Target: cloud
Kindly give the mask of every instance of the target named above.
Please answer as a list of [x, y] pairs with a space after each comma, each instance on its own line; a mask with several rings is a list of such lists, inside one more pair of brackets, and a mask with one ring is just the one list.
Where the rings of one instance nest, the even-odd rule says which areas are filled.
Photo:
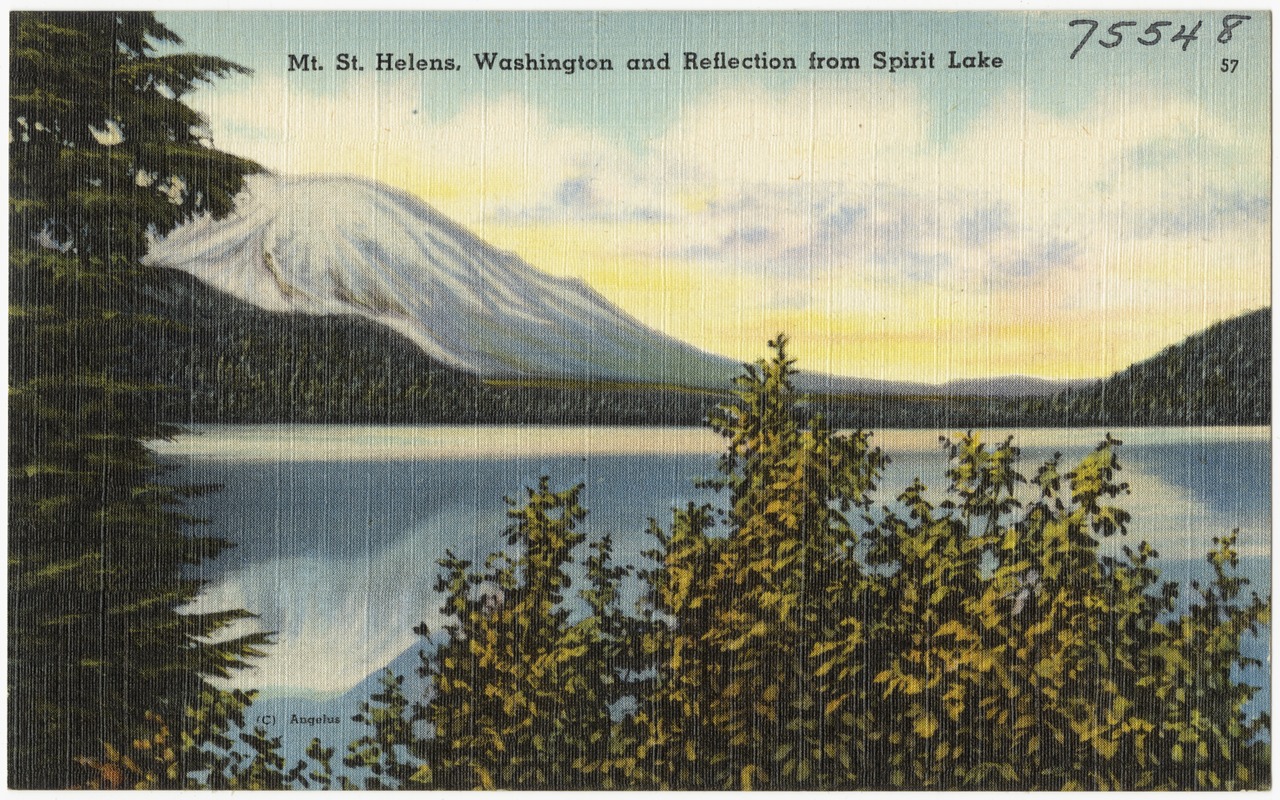
[[568, 221], [581, 222], [655, 222], [670, 219], [670, 214], [654, 204], [639, 203], [625, 207], [621, 206], [598, 186], [599, 179], [584, 174], [563, 180], [554, 188], [550, 197], [534, 201], [502, 202], [488, 215], [491, 220], [507, 224], [555, 223]]
[[1023, 277], [1075, 264], [1080, 250], [1080, 243], [1058, 238], [1053, 238], [1037, 250], [1023, 253], [1015, 258], [996, 262], [993, 272], [997, 275], [1016, 277]]
[[244, 88], [197, 93], [191, 103], [211, 120], [217, 146], [257, 160], [273, 170], [287, 173], [342, 172], [380, 180], [418, 194], [474, 228], [513, 209], [561, 208], [566, 219], [592, 210], [594, 203], [584, 202], [583, 190], [602, 203], [599, 214], [640, 205], [640, 199], [621, 191], [633, 170], [630, 153], [616, 143], [587, 130], [556, 124], [544, 113], [513, 94], [494, 97], [439, 120], [420, 112], [426, 104], [420, 82], [381, 78], [376, 92], [355, 83], [330, 95], [293, 90], [283, 79], [263, 78]]
[[1175, 197], [1172, 201], [1149, 210], [1144, 223], [1152, 234], [1164, 236], [1207, 236], [1229, 232], [1234, 229], [1265, 225], [1271, 216], [1271, 203], [1268, 193], [1255, 190], [1230, 190], [1215, 187], [1193, 197]]
[[962, 213], [958, 221], [958, 233], [963, 242], [969, 246], [978, 247], [989, 245], [1011, 230], [1008, 208], [1000, 203], [988, 203]]
[[[944, 141], [933, 136], [935, 108], [912, 85], [855, 80], [778, 89], [743, 84], [685, 96], [667, 129], [648, 139], [628, 139], [629, 132], [565, 124], [530, 95], [483, 96], [448, 117], [427, 115], [421, 82], [386, 77], [375, 92], [355, 88], [328, 96], [290, 90], [284, 80], [255, 80], [251, 88], [195, 95], [212, 121], [218, 144], [285, 172], [342, 171], [382, 180], [418, 194], [470, 228], [549, 271], [581, 277], [650, 325], [733, 357], [755, 357], [763, 338], [785, 328], [796, 334], [798, 351], [847, 374], [940, 378], [1027, 371], [1034, 367], [1064, 377], [1102, 376], [1229, 314], [1269, 302], [1269, 143], [1170, 95], [1110, 93], [1067, 115], [1033, 110], [1016, 89], [997, 97]], [[803, 352], [805, 335], [827, 349]]]
[[[800, 271], [878, 269], [886, 276], [950, 282], [984, 273], [1013, 278], [1069, 265], [1093, 243], [1123, 237], [1200, 236], [1233, 226], [1265, 224], [1268, 190], [1258, 163], [1267, 153], [1187, 103], [1140, 106], [1116, 94], [1068, 118], [1030, 111], [1015, 92], [1000, 98], [960, 136], [945, 146], [929, 138], [930, 108], [911, 87], [855, 82], [776, 91], [750, 85], [724, 89], [691, 99], [665, 134], [635, 149], [605, 133], [558, 123], [532, 102], [512, 94], [488, 98], [439, 121], [417, 112], [425, 101], [413, 82], [383, 82], [376, 93], [353, 90], [331, 97], [290, 91], [283, 81], [263, 80], [248, 90], [220, 95], [207, 110], [219, 128], [219, 143], [283, 171], [346, 171], [384, 180], [421, 194], [470, 225], [650, 222], [663, 225], [663, 236], [618, 243], [632, 255], [653, 258], [676, 253], [766, 274], [781, 268]], [[265, 137], [259, 122], [265, 107], [281, 118], [283, 136]]]

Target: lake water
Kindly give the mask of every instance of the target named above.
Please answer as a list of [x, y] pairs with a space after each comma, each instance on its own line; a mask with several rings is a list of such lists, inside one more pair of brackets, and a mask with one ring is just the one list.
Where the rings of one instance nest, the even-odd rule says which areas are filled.
[[[232, 684], [263, 691], [254, 715], [272, 718], [289, 751], [299, 751], [314, 734], [343, 746], [360, 731], [347, 721], [385, 666], [411, 673], [423, 640], [411, 631], [421, 621], [439, 629], [436, 561], [448, 550], [477, 562], [504, 545], [505, 497], [519, 497], [544, 474], [556, 489], [583, 482], [588, 536], [612, 533], [618, 560], [637, 564], [653, 543], [645, 533], [648, 517], [669, 522], [672, 507], [715, 500], [715, 493], [695, 488], [695, 479], [714, 475], [723, 440], [707, 429], [472, 426], [213, 426], [153, 447], [166, 463], [182, 467], [173, 473], [174, 481], [223, 484], [224, 490], [191, 502], [190, 511], [213, 521], [202, 532], [232, 540], [238, 546], [195, 571], [209, 583], [196, 608], [246, 608], [260, 615], [238, 629], [275, 631], [277, 643], [254, 670], [241, 673]], [[1214, 536], [1241, 529], [1242, 568], [1260, 594], [1270, 594], [1270, 442], [1267, 428], [1113, 430], [1131, 495], [1116, 502], [1134, 515], [1129, 534], [1117, 545], [1146, 539], [1160, 552], [1162, 575], [1184, 585], [1207, 572], [1203, 557]], [[880, 483], [877, 504], [891, 502], [918, 475], [940, 501], [947, 462], [936, 431], [883, 431], [872, 438], [893, 460]], [[1057, 450], [1068, 468], [1103, 439], [1103, 430], [1031, 430], [987, 433], [986, 442], [1012, 434], [1024, 453], [1020, 471], [1028, 477]], [[288, 724], [292, 715], [330, 714], [345, 721], [325, 729]], [[1270, 639], [1250, 643], [1250, 650], [1266, 657]], [[1269, 690], [1256, 703], [1261, 711], [1269, 705]]]

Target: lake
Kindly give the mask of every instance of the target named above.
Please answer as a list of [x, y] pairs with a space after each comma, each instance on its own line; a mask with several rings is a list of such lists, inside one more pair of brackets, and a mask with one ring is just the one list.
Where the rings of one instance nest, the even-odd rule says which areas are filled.
[[[277, 643], [256, 666], [227, 684], [262, 690], [254, 715], [273, 718], [288, 750], [298, 752], [314, 734], [338, 744], [338, 758], [361, 727], [348, 722], [384, 667], [411, 674], [424, 641], [411, 631], [420, 621], [440, 629], [435, 563], [448, 550], [477, 562], [504, 545], [506, 497], [518, 498], [544, 474], [557, 489], [583, 482], [588, 537], [612, 533], [616, 559], [635, 564], [654, 543], [645, 533], [649, 517], [668, 523], [672, 507], [715, 501], [715, 493], [694, 487], [696, 479], [713, 475], [723, 440], [707, 429], [522, 426], [203, 426], [173, 441], [152, 443], [177, 482], [223, 484], [223, 490], [190, 502], [189, 511], [212, 521], [200, 532], [227, 538], [238, 546], [193, 571], [209, 583], [195, 609], [245, 608], [259, 614], [236, 631], [275, 630]], [[1159, 551], [1162, 575], [1183, 585], [1208, 573], [1203, 557], [1214, 536], [1241, 529], [1242, 568], [1260, 594], [1270, 594], [1270, 434], [1268, 428], [1113, 429], [1130, 495], [1115, 502], [1134, 515], [1129, 534], [1111, 546], [1148, 541]], [[872, 440], [893, 459], [876, 493], [877, 504], [889, 504], [918, 475], [940, 501], [947, 462], [936, 431], [878, 431]], [[1102, 430], [1036, 429], [984, 434], [993, 443], [1011, 434], [1022, 451], [1021, 472], [1028, 477], [1057, 450], [1068, 469], [1103, 438]], [[301, 718], [327, 714], [344, 720], [333, 726], [288, 725], [294, 714]], [[1266, 658], [1270, 638], [1250, 643], [1250, 650]], [[1269, 705], [1269, 689], [1255, 703], [1262, 711]]]

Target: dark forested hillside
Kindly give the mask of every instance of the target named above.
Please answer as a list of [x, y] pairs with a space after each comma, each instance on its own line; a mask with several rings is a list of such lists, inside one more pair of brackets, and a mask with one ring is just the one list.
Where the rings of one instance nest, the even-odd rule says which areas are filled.
[[269, 422], [328, 423], [448, 423], [515, 422], [623, 424], [700, 424], [708, 410], [723, 399], [722, 395], [676, 388], [632, 387], [549, 381], [536, 385], [496, 385], [435, 361], [399, 333], [369, 320], [345, 315], [316, 316], [266, 311], [218, 291], [181, 272], [156, 269], [141, 312], [179, 323], [140, 336], [130, 351], [130, 372], [145, 382], [170, 388], [155, 395], [154, 412], [158, 418], [176, 422], [262, 423]]
[[1055, 419], [1066, 425], [1250, 425], [1269, 424], [1271, 412], [1271, 319], [1269, 307], [1217, 323], [1202, 332], [1092, 386], [1063, 392], [1050, 398], [1028, 403], [1028, 410], [1034, 415]]
[[[699, 425], [726, 394], [680, 388], [548, 380], [535, 383], [496, 384], [433, 360], [397, 331], [356, 316], [314, 316], [266, 311], [218, 291], [181, 272], [157, 269], [139, 312], [178, 323], [141, 334], [131, 350], [129, 372], [145, 383], [171, 388], [153, 399], [155, 419], [193, 423], [503, 423]], [[898, 396], [815, 396], [805, 404], [838, 427], [952, 429], [1023, 426], [1265, 424], [1270, 418], [1270, 310], [1263, 310], [1221, 323], [1103, 381], [1048, 397]]]

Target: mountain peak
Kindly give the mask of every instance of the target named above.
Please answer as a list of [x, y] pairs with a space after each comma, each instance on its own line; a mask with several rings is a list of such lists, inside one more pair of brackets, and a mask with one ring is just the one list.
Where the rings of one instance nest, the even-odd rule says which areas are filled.
[[644, 326], [579, 280], [552, 276], [479, 238], [416, 197], [370, 180], [347, 176], [281, 176], [265, 174], [249, 177], [232, 213], [219, 221], [204, 217], [185, 224], [152, 244], [146, 264], [185, 271], [218, 289], [268, 310], [315, 314], [348, 314], [369, 318], [400, 332], [437, 360], [485, 377], [512, 378], [547, 376], [725, 388], [740, 366], [734, 361], [705, 352]]

